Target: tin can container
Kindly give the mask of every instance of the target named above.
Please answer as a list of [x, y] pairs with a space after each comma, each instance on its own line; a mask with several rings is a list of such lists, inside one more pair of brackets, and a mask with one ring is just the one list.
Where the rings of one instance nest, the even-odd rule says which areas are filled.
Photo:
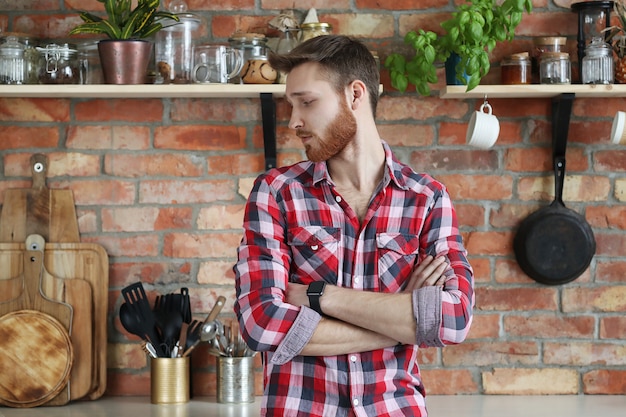
[[514, 54], [504, 59], [501, 63], [501, 84], [509, 85], [518, 84], [531, 84], [531, 61], [528, 53], [523, 53]]
[[221, 356], [217, 358], [217, 401], [220, 403], [247, 403], [254, 402], [254, 357], [250, 356], [238, 357], [223, 357]]
[[151, 358], [151, 372], [150, 376], [151, 384], [151, 404], [168, 404], [185, 403], [189, 401], [190, 397], [189, 376], [190, 362], [189, 357], [171, 358]]

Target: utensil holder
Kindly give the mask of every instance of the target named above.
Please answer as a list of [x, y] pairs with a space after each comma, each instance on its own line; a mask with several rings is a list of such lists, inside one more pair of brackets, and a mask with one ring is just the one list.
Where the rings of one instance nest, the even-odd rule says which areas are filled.
[[217, 401], [220, 403], [247, 403], [254, 402], [254, 357], [217, 357]]
[[190, 362], [188, 357], [180, 358], [155, 358], [151, 359], [151, 403], [156, 404], [167, 404], [184, 403], [188, 402], [190, 398], [189, 379]]

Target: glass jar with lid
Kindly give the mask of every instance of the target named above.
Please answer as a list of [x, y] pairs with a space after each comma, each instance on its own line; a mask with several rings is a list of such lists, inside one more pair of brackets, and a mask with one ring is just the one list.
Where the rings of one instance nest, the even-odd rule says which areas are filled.
[[592, 39], [591, 43], [585, 48], [585, 55], [582, 62], [582, 84], [612, 84], [614, 80], [614, 70], [613, 51], [610, 45], [604, 41], [600, 36]]
[[522, 53], [513, 54], [503, 59], [501, 63], [501, 83], [506, 85], [515, 84], [531, 84], [531, 63], [529, 55], [526, 51]]
[[[239, 32], [232, 35], [229, 39], [229, 45], [233, 48], [241, 51], [243, 60], [243, 65], [245, 66], [248, 60], [260, 58], [266, 58], [268, 52], [267, 39], [265, 35], [258, 33], [247, 33]], [[230, 81], [234, 83], [241, 83], [242, 81], [240, 76], [236, 76]]]
[[51, 43], [37, 48], [40, 57], [39, 62], [39, 72], [38, 79], [40, 84], [80, 84], [80, 73], [78, 57], [78, 53], [76, 45], [67, 43]]
[[6, 37], [0, 47], [0, 84], [23, 84], [25, 77], [25, 64], [24, 57], [25, 45], [19, 42], [17, 37], [12, 35]]
[[532, 83], [539, 83], [540, 81], [539, 69], [541, 55], [546, 52], [563, 52], [566, 44], [566, 37], [556, 36], [547, 36], [543, 37], [535, 37], [533, 40], [534, 47], [531, 53], [531, 79]]
[[541, 55], [540, 62], [540, 84], [571, 84], [571, 64], [568, 53], [562, 52], [545, 52]]
[[324, 35], [332, 34], [332, 27], [330, 24], [321, 22], [311, 22], [309, 23], [304, 23], [300, 25], [300, 42], [303, 42], [314, 37]]
[[87, 40], [78, 44], [78, 54], [80, 73], [80, 84], [104, 84], [104, 78], [98, 50], [98, 46], [99, 40]]

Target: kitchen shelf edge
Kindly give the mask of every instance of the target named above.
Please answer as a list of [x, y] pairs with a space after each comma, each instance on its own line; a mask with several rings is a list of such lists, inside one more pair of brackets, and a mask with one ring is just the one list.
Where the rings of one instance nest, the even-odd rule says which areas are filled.
[[525, 85], [479, 85], [474, 89], [466, 92], [466, 86], [455, 86], [449, 85], [440, 91], [440, 98], [445, 99], [459, 99], [492, 98], [537, 98], [554, 97], [564, 93], [574, 93], [578, 98], [611, 97], [626, 97], [626, 84], [588, 85], [577, 84], [565, 85], [531, 84]]

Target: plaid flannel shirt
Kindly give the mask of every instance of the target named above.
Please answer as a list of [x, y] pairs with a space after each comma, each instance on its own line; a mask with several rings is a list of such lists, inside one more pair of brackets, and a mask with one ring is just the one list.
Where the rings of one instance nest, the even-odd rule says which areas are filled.
[[[439, 346], [459, 343], [465, 339], [470, 327], [474, 302], [473, 275], [458, 229], [455, 212], [445, 187], [428, 175], [417, 173], [397, 160], [387, 144], [382, 141], [387, 158], [384, 179], [372, 199], [363, 222], [359, 221], [334, 188], [325, 163], [301, 162], [292, 166], [270, 170], [257, 178], [247, 203], [244, 220], [244, 233], [235, 267], [237, 297], [235, 308], [245, 340], [252, 349], [263, 352], [264, 366], [264, 394], [262, 416], [426, 416], [425, 393], [416, 359], [418, 347]], [[298, 355], [314, 331], [320, 316], [311, 309], [287, 304], [284, 300], [284, 291], [289, 282], [307, 284], [315, 280], [324, 280], [329, 284], [365, 291], [396, 293], [402, 291], [414, 266], [428, 254], [447, 256], [449, 264], [444, 288], [426, 287], [413, 292], [413, 308], [417, 323], [416, 345], [402, 345], [366, 352], [335, 356], [315, 357]]]

